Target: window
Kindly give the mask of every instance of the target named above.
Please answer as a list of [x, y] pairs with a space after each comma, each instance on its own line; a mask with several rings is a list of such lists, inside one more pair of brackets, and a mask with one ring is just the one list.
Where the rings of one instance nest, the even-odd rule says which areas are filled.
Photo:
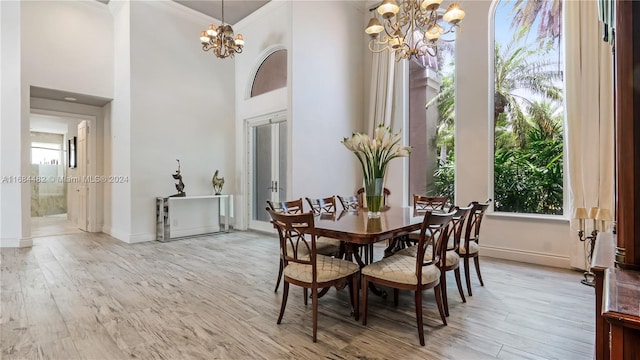
[[410, 62], [409, 89], [409, 144], [412, 148], [411, 155], [409, 159], [409, 203], [413, 201], [412, 194], [433, 195], [447, 195], [453, 204], [454, 198], [454, 72], [454, 56], [455, 42], [440, 42], [437, 56], [433, 57], [427, 55]]
[[494, 130], [494, 210], [501, 212], [544, 214], [563, 214], [563, 130], [564, 126], [563, 75], [564, 68], [561, 30], [562, 0], [536, 0], [514, 1], [503, 0], [496, 4], [494, 18], [494, 31], [495, 37], [493, 118]]
[[62, 158], [61, 145], [54, 143], [49, 143], [33, 142], [32, 145], [31, 164], [62, 164]]
[[276, 90], [287, 86], [287, 50], [276, 50], [265, 59], [260, 66], [253, 81], [251, 92], [251, 98], [274, 90]]

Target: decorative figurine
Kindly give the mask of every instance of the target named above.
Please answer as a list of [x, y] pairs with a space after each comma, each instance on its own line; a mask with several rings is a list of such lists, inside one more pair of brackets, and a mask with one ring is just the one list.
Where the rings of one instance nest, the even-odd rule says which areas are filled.
[[214, 189], [215, 195], [220, 195], [224, 184], [224, 177], [218, 177], [219, 171], [220, 170], [216, 170], [212, 179], [213, 189]]
[[182, 180], [182, 177], [180, 169], [180, 163], [179, 159], [175, 159], [178, 163], [178, 169], [177, 169], [175, 174], [171, 174], [173, 178], [179, 181], [175, 186], [178, 191], [178, 193], [170, 196], [171, 197], [185, 197], [186, 193], [183, 191], [185, 187], [185, 185]]

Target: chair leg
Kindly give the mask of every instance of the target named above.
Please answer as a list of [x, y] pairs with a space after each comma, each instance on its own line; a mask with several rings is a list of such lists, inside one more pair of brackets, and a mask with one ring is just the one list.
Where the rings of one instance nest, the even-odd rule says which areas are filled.
[[446, 316], [445, 317], [442, 301], [442, 297], [441, 284], [438, 284], [438, 285], [434, 287], [435, 295], [436, 300], [439, 312], [444, 325], [446, 326], [447, 325]]
[[458, 289], [460, 295], [463, 303], [466, 303], [466, 298], [465, 298], [461, 280], [460, 268], [459, 267], [454, 270], [454, 271], [456, 282]]
[[369, 282], [367, 276], [363, 275], [362, 278], [362, 324], [366, 326], [367, 320], [367, 310], [368, 288]]
[[284, 265], [284, 264], [281, 258], [279, 264], [279, 269], [277, 281], [276, 286], [274, 292], [277, 292], [282, 278]]
[[303, 292], [304, 304], [305, 306], [308, 305], [308, 300], [307, 302], [308, 294], [307, 288], [303, 288]]
[[470, 266], [468, 257], [464, 257], [465, 277], [467, 288], [467, 289], [469, 296], [472, 296], [472, 293], [470, 279], [470, 273], [469, 266]]
[[440, 281], [442, 292], [442, 298], [443, 302], [444, 312], [447, 317], [449, 316], [448, 299], [446, 283], [446, 270], [442, 269], [441, 270], [441, 281]]
[[317, 342], [317, 333], [318, 311], [318, 288], [313, 286], [312, 291], [312, 297], [313, 319], [313, 343]]
[[352, 276], [352, 282], [351, 280], [352, 286], [352, 296], [355, 300], [353, 304], [355, 320], [358, 321], [359, 319], [359, 279], [360, 275], [361, 274], [357, 273]]
[[[423, 318], [422, 313], [422, 292], [420, 289], [416, 289], [415, 294], [415, 299], [416, 317], [420, 343], [423, 347], [425, 345], [424, 336]], [[441, 306], [440, 298], [438, 302]]]
[[481, 274], [480, 269], [479, 261], [479, 257], [477, 256], [475, 257], [474, 258], [474, 262], [478, 278], [480, 282], [481, 286], [485, 286], [484, 285]]
[[280, 313], [276, 324], [280, 324], [283, 317], [286, 306], [288, 296], [289, 288], [289, 283], [285, 281], [283, 287], [283, 296]]

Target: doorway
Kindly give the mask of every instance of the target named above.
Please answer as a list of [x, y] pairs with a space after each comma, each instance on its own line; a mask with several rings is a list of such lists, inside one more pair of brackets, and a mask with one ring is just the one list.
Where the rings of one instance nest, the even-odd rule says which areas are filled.
[[79, 233], [83, 231], [97, 231], [89, 226], [92, 214], [88, 209], [88, 202], [95, 190], [89, 187], [97, 184], [89, 184], [86, 180], [89, 168], [96, 160], [92, 153], [88, 134], [91, 124], [97, 122], [95, 117], [33, 109], [30, 116], [31, 158], [31, 194], [31, 236], [37, 237]]
[[287, 196], [287, 125], [285, 113], [281, 113], [275, 116], [252, 120], [248, 120], [249, 157], [248, 155], [249, 182], [248, 186], [249, 192], [248, 216], [250, 229], [264, 231], [272, 231], [273, 227], [270, 223], [270, 218], [265, 209], [268, 200], [274, 202], [285, 201]]

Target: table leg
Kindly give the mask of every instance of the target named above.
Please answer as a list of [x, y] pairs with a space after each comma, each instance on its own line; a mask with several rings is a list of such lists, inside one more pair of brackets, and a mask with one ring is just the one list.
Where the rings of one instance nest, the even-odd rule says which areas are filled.
[[[360, 266], [361, 270], [366, 265], [363, 261], [358, 251], [357, 247], [361, 246], [366, 247], [370, 245], [359, 245], [350, 243], [346, 243], [345, 251], [346, 251], [345, 255], [345, 259], [353, 261], [355, 259], [356, 263]], [[387, 292], [378, 288], [373, 282], [369, 282], [369, 289], [376, 295], [385, 298], [387, 297]]]

